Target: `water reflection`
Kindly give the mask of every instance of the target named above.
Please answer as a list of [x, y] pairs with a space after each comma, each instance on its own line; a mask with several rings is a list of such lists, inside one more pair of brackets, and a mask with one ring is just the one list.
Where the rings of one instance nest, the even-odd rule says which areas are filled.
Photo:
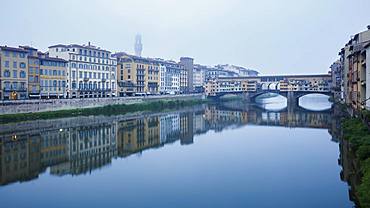
[[302, 111], [290, 112], [286, 111], [276, 112], [270, 112], [254, 106], [246, 105], [236, 102], [232, 102], [221, 105], [199, 106], [175, 112], [143, 115], [134, 115], [130, 117], [120, 116], [106, 117], [102, 116], [96, 117], [83, 117], [60, 119], [49, 121], [32, 121], [15, 124], [9, 124], [0, 126], [1, 150], [1, 166], [0, 185], [5, 185], [10, 183], [27, 181], [35, 179], [48, 168], [50, 168], [50, 174], [58, 176], [90, 173], [111, 163], [113, 159], [119, 157], [123, 158], [143, 151], [150, 148], [158, 148], [179, 140], [182, 145], [193, 144], [194, 135], [203, 134], [210, 130], [218, 132], [228, 128], [236, 128], [246, 125], [258, 125], [331, 129], [331, 116], [330, 112], [316, 112]]
[[[316, 111], [323, 111], [328, 110], [332, 108], [332, 103], [328, 101], [329, 97], [330, 96], [319, 94], [309, 94], [299, 98], [299, 106], [288, 106], [291, 108], [296, 108], [301, 110]], [[258, 105], [264, 109], [271, 111], [280, 111], [286, 109], [284, 108], [288, 108], [287, 103], [287, 99], [281, 95], [270, 93], [271, 94], [266, 94], [261, 97], [261, 96], [256, 100]]]

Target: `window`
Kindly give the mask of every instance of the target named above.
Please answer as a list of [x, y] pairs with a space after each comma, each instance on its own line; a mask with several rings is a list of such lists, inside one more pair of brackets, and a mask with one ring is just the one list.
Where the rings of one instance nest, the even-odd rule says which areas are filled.
[[79, 71], [79, 78], [82, 78], [82, 71]]
[[76, 77], [76, 71], [72, 71], [72, 78], [75, 79]]
[[20, 78], [26, 78], [26, 72], [25, 71], [21, 71], [20, 74]]
[[13, 63], [13, 68], [17, 68], [17, 62], [15, 60]]
[[9, 67], [9, 61], [5, 61], [5, 67]]
[[9, 57], [9, 51], [5, 51], [5, 56], [8, 57]]
[[13, 78], [17, 78], [17, 70], [13, 70]]
[[10, 77], [10, 71], [9, 70], [5, 70], [4, 73], [4, 77]]
[[17, 52], [13, 52], [13, 57], [17, 57]]
[[26, 68], [26, 64], [23, 62], [20, 63], [20, 68]]
[[20, 58], [25, 58], [25, 53], [20, 53]]
[[10, 88], [10, 82], [4, 82], [5, 88], [5, 89], [9, 90]]

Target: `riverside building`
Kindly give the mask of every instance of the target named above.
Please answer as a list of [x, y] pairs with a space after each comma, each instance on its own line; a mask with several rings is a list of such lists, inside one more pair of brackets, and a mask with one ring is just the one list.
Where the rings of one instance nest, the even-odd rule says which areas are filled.
[[112, 97], [116, 96], [117, 87], [116, 83], [117, 67], [117, 62], [115, 58], [111, 56], [111, 52], [92, 45], [91, 45], [89, 41], [88, 45], [83, 45], [73, 44], [67, 45], [61, 44], [50, 46], [48, 51], [49, 57], [56, 58], [61, 58], [67, 60], [66, 85], [66, 97], [71, 98], [105, 97]]
[[22, 48], [16, 48], [5, 46], [1, 46], [0, 49], [0, 96], [2, 100], [6, 100], [27, 99], [28, 97], [28, 51]]
[[352, 106], [353, 109], [358, 110], [366, 109], [370, 110], [370, 76], [367, 70], [370, 63], [369, 53], [370, 41], [370, 26], [368, 26], [368, 29], [353, 36], [345, 46], [341, 50], [339, 53], [340, 58], [338, 63], [340, 68], [338, 69], [342, 75], [338, 77], [342, 77], [343, 94], [346, 104]]
[[118, 78], [119, 92], [119, 96], [134, 95], [155, 94], [159, 93], [159, 84], [160, 80], [159, 67], [159, 63], [152, 59], [135, 56], [129, 55], [125, 53], [118, 53], [113, 56], [117, 57], [118, 69]]

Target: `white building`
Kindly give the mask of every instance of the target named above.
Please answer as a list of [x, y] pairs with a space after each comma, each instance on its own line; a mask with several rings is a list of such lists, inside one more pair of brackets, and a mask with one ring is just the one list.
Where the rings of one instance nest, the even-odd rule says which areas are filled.
[[92, 45], [90, 43], [87, 45], [76, 45], [78, 44], [65, 45], [61, 44], [50, 46], [48, 52], [50, 57], [62, 58], [68, 61], [67, 68], [67, 82], [66, 86], [67, 96], [69, 98], [106, 97], [112, 97], [116, 96], [116, 88], [117, 63], [116, 59], [111, 56], [111, 52]]
[[206, 74], [207, 68], [206, 66], [196, 65], [194, 65], [193, 74], [193, 87], [196, 93], [197, 92], [203, 92], [204, 90], [204, 86], [206, 78]]
[[160, 66], [160, 92], [163, 94], [179, 94], [180, 92], [180, 77], [181, 71], [183, 71], [182, 66], [174, 62], [166, 61], [159, 61], [157, 60]]
[[160, 117], [160, 143], [163, 144], [165, 143], [174, 141], [178, 139], [179, 138], [180, 128], [180, 115], [178, 114], [168, 114], [168, 115]]

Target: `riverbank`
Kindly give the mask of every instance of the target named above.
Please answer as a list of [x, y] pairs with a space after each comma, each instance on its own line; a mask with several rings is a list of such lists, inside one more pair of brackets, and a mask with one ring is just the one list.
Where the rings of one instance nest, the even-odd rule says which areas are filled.
[[343, 135], [344, 139], [349, 142], [350, 148], [356, 158], [351, 162], [358, 165], [358, 170], [353, 170], [353, 174], [359, 171], [360, 179], [358, 184], [353, 184], [354, 194], [357, 201], [360, 207], [370, 207], [370, 138], [369, 129], [367, 125], [367, 119], [363, 120], [364, 116], [366, 119], [368, 114], [359, 118], [345, 118], [342, 123]]
[[205, 96], [202, 94], [184, 94], [182, 95], [161, 95], [149, 96], [127, 97], [98, 98], [69, 99], [58, 99], [36, 100], [16, 100], [0, 101], [0, 115], [9, 114], [31, 113], [48, 112], [52, 111], [69, 110], [79, 109], [86, 108], [93, 108], [104, 107], [114, 105], [125, 105], [136, 104], [155, 101], [164, 100], [192, 100], [205, 99]]
[[87, 108], [83, 108], [64, 110], [48, 111], [44, 112], [26, 113], [8, 114], [0, 115], [0, 123], [4, 123], [17, 122], [31, 120], [46, 119], [50, 119], [66, 117], [82, 116], [99, 115], [106, 115], [125, 114], [130, 112], [147, 111], [162, 111], [166, 109], [173, 109], [199, 104], [206, 103], [210, 101], [206, 99], [165, 99], [163, 100], [156, 100], [137, 103], [129, 104], [123, 104], [109, 105], [101, 107]]

